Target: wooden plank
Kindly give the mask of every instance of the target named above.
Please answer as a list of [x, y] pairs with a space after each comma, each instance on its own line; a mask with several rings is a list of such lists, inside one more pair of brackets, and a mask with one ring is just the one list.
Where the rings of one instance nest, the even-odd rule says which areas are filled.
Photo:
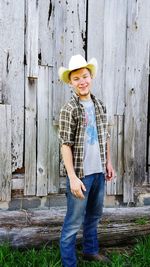
[[124, 193], [124, 202], [128, 202], [133, 201], [133, 182], [136, 185], [144, 183], [145, 179], [146, 157], [146, 143], [147, 121], [147, 109], [148, 89], [149, 55], [150, 18], [149, 14], [150, 10], [150, 2], [146, 0], [143, 2], [142, 0], [136, 1], [137, 0], [131, 1], [128, 1], [128, 10], [127, 33], [127, 51], [126, 74], [126, 94], [125, 121], [125, 166]]
[[48, 155], [48, 193], [57, 193], [59, 190], [59, 183], [60, 179], [59, 168], [59, 149], [58, 130], [58, 126], [54, 125], [53, 124], [53, 91], [52, 82], [52, 68], [49, 68], [49, 111], [49, 136]]
[[118, 144], [117, 149], [118, 147], [117, 165], [118, 165], [117, 174], [116, 191], [118, 195], [122, 195], [123, 193], [123, 186], [124, 170], [124, 139], [124, 116], [118, 116]]
[[125, 73], [125, 66], [126, 44], [126, 19], [127, 1], [122, 0], [118, 2], [117, 0], [111, 1], [107, 0], [105, 1], [104, 18], [104, 47], [103, 70], [103, 87], [102, 85], [104, 98], [108, 110], [108, 114], [111, 118], [115, 114], [123, 115], [124, 111], [124, 101], [125, 93], [124, 89]]
[[107, 107], [110, 121], [110, 124], [113, 124], [114, 114], [123, 115], [124, 111], [124, 98], [125, 94], [124, 90], [125, 72], [125, 65], [126, 43], [126, 19], [127, 1], [121, 0], [120, 1], [114, 0], [96, 1], [93, 6], [93, 1], [89, 0], [88, 11], [88, 58], [94, 56], [98, 59], [99, 67], [98, 74], [95, 82], [94, 83], [94, 88], [93, 92], [100, 98], [103, 100]]
[[11, 199], [11, 106], [9, 105], [4, 105], [0, 104], [0, 123], [1, 127], [0, 134], [0, 201], [10, 201]]
[[124, 132], [124, 116], [115, 115], [114, 118], [114, 124], [112, 128], [111, 140], [111, 144], [112, 164], [114, 168], [116, 177], [117, 178], [112, 179], [112, 181], [108, 182], [107, 183], [107, 195], [122, 195], [123, 193], [123, 182], [124, 168], [123, 161], [124, 163], [123, 152]]
[[[118, 127], [122, 127], [122, 122], [120, 125], [120, 120], [122, 120], [124, 112], [124, 103], [125, 95], [124, 84], [125, 80], [126, 48], [126, 21], [127, 1], [119, 1], [114, 0], [98, 1], [93, 5], [93, 0], [88, 0], [88, 56], [89, 60], [93, 55], [97, 58], [99, 65], [98, 74], [93, 84], [94, 88], [93, 92], [100, 98], [103, 100], [107, 107], [108, 117], [111, 130], [111, 156], [113, 164], [117, 177], [117, 179], [113, 179], [111, 182], [107, 182], [106, 191], [107, 195], [115, 195], [122, 194], [122, 168], [121, 163], [123, 159], [121, 154], [123, 150], [123, 136], [119, 134], [120, 128]], [[92, 29], [94, 24], [94, 30]]]
[[70, 57], [74, 54], [79, 54], [85, 55], [85, 50], [84, 52], [86, 38], [85, 34], [86, 30], [86, 0], [81, 1], [79, 0], [73, 1], [55, 1], [54, 10], [55, 8], [54, 27], [54, 49], [53, 80], [53, 86], [54, 90], [53, 95], [53, 120], [58, 121], [60, 109], [64, 103], [68, 100], [71, 94], [69, 88], [61, 83], [58, 78], [58, 68], [62, 65], [68, 68], [68, 64]]
[[36, 111], [37, 113], [36, 104], [37, 84], [37, 80], [30, 81], [27, 77], [26, 79], [25, 90], [25, 181], [24, 194], [27, 195], [35, 195], [36, 193]]
[[[123, 185], [123, 201], [126, 203], [134, 202], [133, 189], [134, 181], [134, 177], [135, 161], [134, 163], [135, 155], [135, 121], [133, 116], [133, 114], [130, 118], [127, 114], [128, 118], [129, 119], [125, 118], [125, 132], [124, 145], [125, 143], [124, 150], [124, 163], [125, 169]], [[131, 116], [131, 112], [130, 115]]]
[[26, 0], [26, 53], [27, 73], [27, 77], [32, 78], [37, 78], [38, 76], [38, 30], [39, 20], [38, 22], [39, 16], [39, 5], [37, 0]]
[[[118, 152], [117, 154], [118, 150], [118, 118], [116, 114], [114, 117], [114, 122], [112, 128], [111, 134], [111, 138], [110, 143], [111, 151], [112, 159], [111, 157], [112, 162], [115, 172], [116, 176], [117, 174], [118, 166], [117, 162], [118, 156]], [[107, 195], [116, 195], [116, 178], [115, 178], [113, 179], [112, 180], [112, 181], [107, 182], [106, 186], [107, 185], [106, 189], [107, 191]]]
[[48, 143], [49, 129], [48, 131], [49, 125], [49, 119], [48, 121], [49, 113], [49, 71], [48, 67], [44, 66], [39, 66], [38, 90], [37, 97], [37, 105], [38, 113], [37, 126], [38, 124], [37, 131], [37, 196], [43, 196], [47, 195], [48, 189], [48, 163], [49, 165], [48, 158]]
[[24, 1], [17, 0], [15, 1], [7, 0], [9, 1], [2, 0], [0, 3], [0, 34], [1, 38], [0, 45], [0, 58], [3, 66], [2, 79], [2, 97], [3, 103], [10, 104], [11, 106], [11, 113], [12, 119], [11, 123], [12, 133], [12, 171], [14, 171], [18, 168], [21, 168], [23, 165], [23, 159], [24, 125], [24, 25]]
[[99, 98], [104, 100], [103, 94], [102, 79], [103, 67], [104, 47], [104, 18], [105, 0], [97, 1], [94, 2], [94, 6], [92, 0], [88, 0], [88, 24], [87, 53], [88, 60], [94, 57], [97, 59], [98, 63], [98, 72], [97, 76], [95, 80], [93, 80], [93, 93], [95, 93]]
[[52, 66], [53, 64], [53, 57], [54, 41], [53, 37], [54, 33], [54, 18], [55, 10], [54, 6], [56, 1], [54, 0], [39, 0], [39, 44], [38, 46], [39, 64], [44, 65]]

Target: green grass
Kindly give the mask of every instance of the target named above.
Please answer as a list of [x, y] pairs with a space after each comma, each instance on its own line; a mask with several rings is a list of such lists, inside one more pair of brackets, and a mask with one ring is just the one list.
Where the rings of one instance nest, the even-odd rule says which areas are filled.
[[[58, 246], [54, 244], [50, 247], [44, 247], [39, 250], [33, 249], [35, 248], [22, 251], [17, 249], [13, 249], [7, 245], [0, 246], [0, 267], [61, 267], [60, 254]], [[150, 267], [150, 235], [139, 240], [136, 245], [129, 250], [120, 250], [120, 252], [114, 248], [114, 250], [110, 252], [110, 250], [107, 251], [107, 254], [111, 260], [112, 263], [108, 266], [113, 267]], [[90, 263], [82, 261], [80, 255], [81, 252], [79, 248], [78, 252], [79, 258], [79, 262], [78, 267], [106, 267], [106, 264], [94, 263]]]
[[138, 218], [135, 222], [136, 224], [141, 225], [147, 225], [145, 224], [149, 223], [149, 219], [145, 217], [146, 218]]

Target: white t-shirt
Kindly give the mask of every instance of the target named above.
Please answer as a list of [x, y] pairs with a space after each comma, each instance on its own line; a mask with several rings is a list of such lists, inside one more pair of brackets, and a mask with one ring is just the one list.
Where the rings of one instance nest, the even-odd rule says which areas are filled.
[[84, 175], [89, 175], [91, 174], [103, 172], [103, 171], [100, 154], [100, 150], [99, 146], [97, 130], [96, 121], [95, 110], [93, 101], [91, 99], [89, 100], [80, 100], [80, 103], [84, 106], [85, 112], [85, 121], [86, 125], [84, 141], [84, 164], [83, 162], [84, 168]]

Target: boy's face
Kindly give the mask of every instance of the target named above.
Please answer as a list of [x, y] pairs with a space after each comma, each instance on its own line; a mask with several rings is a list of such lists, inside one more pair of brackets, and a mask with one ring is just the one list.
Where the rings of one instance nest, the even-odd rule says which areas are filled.
[[90, 99], [90, 92], [92, 83], [92, 79], [90, 71], [86, 68], [82, 68], [71, 72], [70, 77], [70, 83], [73, 88], [74, 88], [75, 92], [79, 97], [82, 100], [86, 100]]

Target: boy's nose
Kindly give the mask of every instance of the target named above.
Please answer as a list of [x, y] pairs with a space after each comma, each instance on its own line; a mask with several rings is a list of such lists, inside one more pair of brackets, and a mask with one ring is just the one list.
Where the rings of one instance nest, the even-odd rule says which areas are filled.
[[82, 78], [80, 78], [79, 82], [80, 84], [84, 84], [84, 79]]

